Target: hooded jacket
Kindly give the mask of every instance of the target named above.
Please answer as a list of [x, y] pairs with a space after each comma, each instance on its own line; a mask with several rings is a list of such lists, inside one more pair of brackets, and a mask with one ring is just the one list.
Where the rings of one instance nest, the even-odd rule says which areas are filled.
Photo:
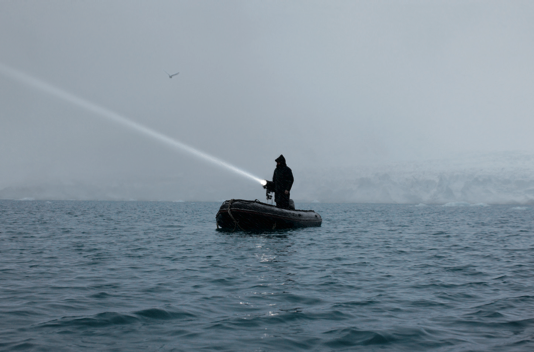
[[280, 163], [276, 168], [273, 175], [273, 180], [275, 196], [275, 201], [278, 205], [280, 203], [283, 205], [287, 203], [288, 206], [289, 202], [290, 194], [285, 195], [285, 190], [290, 191], [294, 180], [292, 170], [287, 166], [286, 161], [283, 155], [274, 160]]

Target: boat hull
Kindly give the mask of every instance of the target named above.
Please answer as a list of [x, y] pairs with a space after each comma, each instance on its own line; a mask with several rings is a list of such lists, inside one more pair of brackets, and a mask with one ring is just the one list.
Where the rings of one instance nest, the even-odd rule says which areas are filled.
[[252, 231], [258, 231], [282, 229], [317, 226], [321, 226], [322, 222], [321, 216], [313, 210], [298, 210], [282, 209], [272, 205], [261, 202], [257, 200], [253, 201], [245, 200], [233, 199], [223, 202], [216, 216], [217, 225], [220, 229], [233, 231], [237, 230]]

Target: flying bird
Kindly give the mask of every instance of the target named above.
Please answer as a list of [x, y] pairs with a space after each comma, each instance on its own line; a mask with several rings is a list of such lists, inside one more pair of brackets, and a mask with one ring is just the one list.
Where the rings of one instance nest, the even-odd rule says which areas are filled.
[[178, 72], [173, 74], [169, 74], [168, 72], [164, 70], [165, 74], [166, 72], [167, 74], [171, 80], [172, 78], [172, 77], [177, 75], [180, 73]]

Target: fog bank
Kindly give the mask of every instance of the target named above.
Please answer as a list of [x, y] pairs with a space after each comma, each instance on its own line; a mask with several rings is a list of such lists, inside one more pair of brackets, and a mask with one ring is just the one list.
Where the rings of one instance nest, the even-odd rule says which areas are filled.
[[[458, 155], [450, 159], [428, 160], [424, 162], [407, 162], [395, 164], [371, 165], [357, 167], [304, 169], [298, 168], [293, 169], [296, 181], [292, 191], [292, 197], [299, 203], [324, 202], [379, 203], [415, 204], [444, 204], [454, 202], [497, 204], [534, 204], [534, 154], [526, 153], [502, 153]], [[76, 181], [23, 184], [7, 187], [0, 191], [0, 199], [113, 200], [206, 201], [220, 201], [233, 198], [265, 200], [265, 193], [261, 186], [251, 183], [244, 186], [236, 182], [231, 175], [214, 180], [207, 177], [197, 178], [192, 182], [189, 175], [185, 174], [174, 178], [138, 180], [124, 179], [110, 183], [105, 181], [83, 182]]]
[[[534, 101], [531, 97], [534, 90], [534, 2], [526, 1], [407, 0], [403, 1], [184, 1], [131, 2], [126, 0], [77, 2], [27, 0], [0, 2], [0, 62], [99, 108], [91, 111], [0, 72], [0, 198], [199, 200], [264, 197], [255, 182], [183, 150], [176, 150], [101, 117], [98, 111], [108, 111], [262, 178], [271, 178], [275, 158], [283, 153], [296, 174], [294, 197], [301, 200], [368, 202], [443, 202], [459, 200], [487, 202], [530, 202], [528, 169], [533, 161], [516, 155], [534, 153]], [[518, 165], [499, 161], [504, 169], [474, 169], [460, 161], [473, 155], [499, 155], [511, 151]], [[427, 165], [427, 160], [433, 160], [440, 167]], [[180, 74], [170, 79], [165, 71]]]

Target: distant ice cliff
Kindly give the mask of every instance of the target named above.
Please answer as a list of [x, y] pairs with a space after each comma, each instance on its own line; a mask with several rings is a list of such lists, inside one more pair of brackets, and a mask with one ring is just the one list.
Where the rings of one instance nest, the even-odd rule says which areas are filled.
[[297, 193], [302, 199], [329, 202], [439, 204], [462, 202], [472, 204], [482, 203], [489, 204], [523, 204], [534, 203], [534, 154], [513, 152], [515, 153], [498, 153], [465, 155], [454, 158], [421, 162], [410, 162], [376, 166], [335, 168], [324, 170], [309, 170], [305, 172]]
[[[293, 168], [296, 181], [291, 196], [298, 202], [345, 202], [368, 203], [449, 204], [534, 204], [534, 153], [493, 153], [462, 155], [446, 159], [362, 166]], [[211, 174], [196, 178], [178, 176], [147, 180], [129, 180], [101, 182], [59, 181], [17, 185], [0, 185], [0, 199], [66, 199], [89, 200], [155, 200], [174, 201], [178, 199], [188, 201], [215, 201], [232, 198], [257, 199], [264, 200], [264, 192], [261, 186], [247, 182], [237, 182], [232, 174], [215, 178]]]

